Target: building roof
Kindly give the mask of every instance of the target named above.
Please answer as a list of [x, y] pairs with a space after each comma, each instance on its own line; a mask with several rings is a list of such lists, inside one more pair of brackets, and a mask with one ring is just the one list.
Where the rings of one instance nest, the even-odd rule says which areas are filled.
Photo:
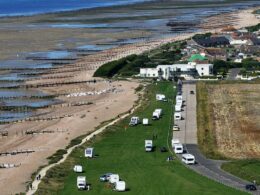
[[251, 38], [250, 40], [252, 41], [253, 45], [260, 45], [260, 39], [256, 38]]
[[199, 54], [195, 54], [191, 55], [191, 57], [187, 60], [190, 62], [198, 61], [202, 61], [207, 60], [207, 57], [203, 56]]
[[214, 37], [206, 38], [196, 39], [194, 40], [198, 43], [197, 44], [207, 47], [215, 46], [220, 45], [228, 45], [230, 44], [229, 40], [225, 37], [221, 36], [222, 37]]

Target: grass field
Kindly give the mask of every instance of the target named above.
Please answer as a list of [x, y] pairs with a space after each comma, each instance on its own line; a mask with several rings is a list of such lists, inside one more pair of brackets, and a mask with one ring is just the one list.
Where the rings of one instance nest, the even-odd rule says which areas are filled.
[[[168, 152], [162, 153], [158, 150], [162, 146], [167, 146], [168, 134], [170, 130], [172, 108], [174, 91], [172, 83], [164, 82], [156, 85], [150, 85], [145, 92], [145, 98], [142, 105], [134, 115], [151, 118], [152, 111], [156, 108], [162, 108], [164, 112], [163, 117], [158, 121], [153, 121], [151, 126], [145, 127], [141, 125], [134, 127], [127, 127], [130, 117], [108, 128], [106, 132], [101, 135], [96, 136], [95, 139], [74, 151], [70, 157], [62, 164], [52, 169], [48, 172], [36, 194], [60, 194], [65, 195], [86, 194], [116, 194], [106, 183], [99, 182], [99, 176], [108, 172], [118, 173], [126, 183], [129, 190], [123, 194], [132, 194], [136, 195], [149, 194], [161, 195], [180, 194], [195, 194], [244, 194], [231, 188], [230, 188], [201, 176], [182, 165], [178, 160], [167, 162], [166, 159], [171, 154]], [[92, 190], [88, 192], [78, 191], [76, 185], [76, 179], [78, 175], [85, 175], [92, 186]], [[144, 149], [144, 139], [152, 139], [153, 135], [157, 135], [157, 139], [153, 140], [156, 148], [154, 152], [150, 153], [146, 153]], [[94, 159], [86, 159], [83, 155], [85, 147], [90, 145], [94, 147], [98, 157]], [[171, 100], [167, 102], [155, 102], [155, 93], [163, 93]], [[74, 164], [79, 164], [83, 165], [85, 172], [82, 174], [75, 174], [72, 170]]]

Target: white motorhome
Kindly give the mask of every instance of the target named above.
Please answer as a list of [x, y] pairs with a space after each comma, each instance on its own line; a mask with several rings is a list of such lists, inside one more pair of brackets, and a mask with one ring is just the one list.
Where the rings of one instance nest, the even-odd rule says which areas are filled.
[[153, 149], [153, 141], [151, 140], [145, 140], [145, 151], [147, 152], [151, 152]]
[[129, 125], [129, 126], [133, 126], [138, 125], [140, 120], [139, 117], [134, 116], [132, 117], [131, 118]]
[[125, 191], [126, 189], [126, 185], [125, 181], [117, 181], [115, 184], [115, 190], [118, 191]]
[[153, 120], [157, 120], [161, 117], [162, 113], [162, 109], [155, 109], [155, 111], [153, 113], [152, 118]]
[[111, 174], [109, 178], [109, 182], [113, 184], [119, 181], [119, 175], [117, 174]]
[[179, 139], [172, 139], [171, 142], [173, 148], [175, 144], [179, 144], [180, 143]]
[[83, 167], [80, 165], [75, 165], [73, 169], [74, 171], [74, 172], [78, 173], [82, 173], [83, 171]]
[[177, 95], [176, 98], [176, 103], [178, 101], [182, 101], [183, 100], [182, 95]]
[[174, 119], [175, 121], [180, 120], [181, 120], [182, 116], [181, 117], [181, 112], [175, 112], [174, 115]]
[[81, 190], [87, 189], [86, 188], [86, 177], [84, 176], [78, 176], [77, 179], [77, 188]]
[[86, 148], [85, 151], [85, 157], [92, 158], [94, 157], [94, 148]]
[[164, 94], [156, 94], [156, 100], [159, 101], [166, 101], [166, 98]]
[[174, 152], [177, 154], [182, 154], [183, 152], [183, 145], [179, 143], [175, 144], [174, 143], [173, 149], [174, 147]]
[[184, 162], [186, 164], [195, 164], [195, 157], [191, 154], [183, 154], [182, 157], [182, 162]]

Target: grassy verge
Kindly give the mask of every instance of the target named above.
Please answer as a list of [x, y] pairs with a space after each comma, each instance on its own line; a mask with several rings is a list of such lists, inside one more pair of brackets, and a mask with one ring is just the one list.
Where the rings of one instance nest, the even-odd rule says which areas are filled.
[[[83, 146], [76, 149], [65, 162], [48, 171], [36, 194], [83, 194], [87, 192], [77, 190], [76, 185], [76, 179], [78, 175], [72, 171], [73, 165], [80, 164], [84, 167], [84, 173], [79, 175], [86, 175], [87, 179], [92, 185], [92, 190], [86, 193], [91, 194], [114, 194], [115, 192], [104, 183], [99, 182], [99, 176], [104, 173], [109, 172], [118, 173], [122, 179], [126, 181], [129, 191], [125, 192], [127, 194], [213, 194], [243, 194], [243, 193], [210, 180], [197, 174], [184, 166], [177, 160], [167, 163], [166, 158], [171, 154], [168, 152], [162, 153], [158, 150], [162, 146], [167, 146], [167, 139], [171, 118], [173, 99], [172, 99], [174, 91], [171, 83], [164, 82], [156, 85], [150, 85], [145, 92], [145, 97], [142, 106], [133, 114], [142, 118], [145, 117], [151, 118], [151, 114], [154, 109], [159, 107], [163, 109], [164, 113], [163, 117], [158, 121], [152, 121], [151, 125], [145, 127], [141, 125], [134, 127], [128, 127], [129, 117], [108, 128], [103, 134], [98, 135]], [[152, 139], [156, 133], [158, 139], [154, 139], [155, 151], [151, 153], [145, 153], [144, 148], [144, 139]], [[87, 159], [83, 156], [84, 150], [88, 146], [93, 146], [98, 156], [94, 159]], [[155, 93], [164, 93], [172, 101], [164, 102], [159, 102], [155, 101]]]
[[197, 127], [198, 131], [197, 133], [198, 137], [198, 141], [200, 149], [207, 157], [214, 159], [223, 159], [224, 157], [218, 153], [216, 146], [216, 139], [214, 131], [214, 125], [211, 120], [212, 118], [210, 109], [211, 107], [208, 101], [208, 94], [207, 87], [205, 82], [199, 82], [197, 85]]
[[259, 186], [260, 182], [260, 160], [258, 159], [254, 159], [256, 160], [239, 160], [231, 162], [225, 163], [223, 164], [221, 168], [230, 173], [244, 179], [249, 181], [250, 182], [256, 181]]

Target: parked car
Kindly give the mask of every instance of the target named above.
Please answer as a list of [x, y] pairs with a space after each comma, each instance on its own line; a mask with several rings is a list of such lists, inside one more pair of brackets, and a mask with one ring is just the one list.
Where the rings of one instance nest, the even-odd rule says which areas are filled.
[[99, 180], [100, 178], [100, 181], [104, 182], [108, 181], [110, 177], [113, 173], [107, 173], [105, 174], [101, 176], [100, 176]]
[[191, 93], [189, 94], [195, 94], [193, 90], [189, 92]]
[[245, 187], [246, 190], [252, 191], [256, 191], [257, 189], [255, 185], [253, 184], [247, 184]]
[[173, 125], [173, 131], [179, 131], [180, 129], [178, 125]]

